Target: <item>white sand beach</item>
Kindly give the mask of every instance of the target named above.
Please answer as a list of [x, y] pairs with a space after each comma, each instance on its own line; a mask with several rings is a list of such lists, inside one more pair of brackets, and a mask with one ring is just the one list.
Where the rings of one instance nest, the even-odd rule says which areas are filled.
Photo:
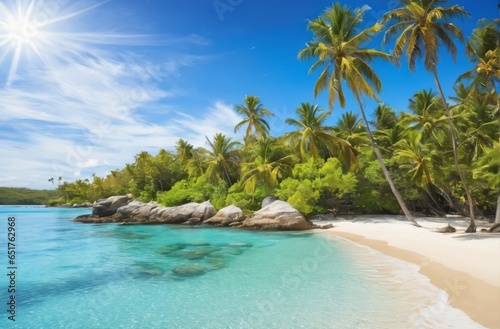
[[[488, 328], [500, 328], [500, 313], [497, 308], [500, 303], [500, 234], [495, 234], [479, 232], [482, 228], [488, 228], [492, 225], [484, 221], [478, 222], [478, 232], [473, 234], [463, 233], [469, 224], [465, 218], [416, 218], [422, 228], [418, 228], [411, 225], [401, 216], [381, 216], [367, 215], [365, 216], [346, 216], [342, 217], [320, 216], [312, 222], [323, 225], [329, 223], [333, 224], [334, 228], [318, 231], [344, 238], [369, 247], [385, 254], [420, 266], [420, 273], [428, 277], [433, 285], [447, 292], [450, 305], [463, 311], [473, 320]], [[457, 229], [456, 233], [447, 234], [437, 233], [436, 229], [444, 227], [449, 223]]]

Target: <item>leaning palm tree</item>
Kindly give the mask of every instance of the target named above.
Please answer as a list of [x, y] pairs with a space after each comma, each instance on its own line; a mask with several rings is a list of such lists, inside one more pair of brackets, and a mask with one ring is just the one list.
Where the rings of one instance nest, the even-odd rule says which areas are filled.
[[245, 125], [247, 125], [245, 140], [255, 131], [260, 138], [263, 138], [269, 134], [270, 127], [266, 120], [262, 117], [269, 116], [275, 116], [272, 112], [264, 107], [260, 100], [259, 96], [245, 96], [245, 103], [240, 105], [235, 106], [235, 110], [239, 115], [243, 116], [244, 119], [235, 126], [234, 131], [236, 132]]
[[402, 197], [394, 184], [380, 152], [373, 138], [363, 106], [363, 95], [378, 100], [377, 92], [380, 92], [382, 86], [379, 78], [368, 63], [375, 59], [389, 60], [391, 56], [383, 52], [373, 49], [363, 48], [364, 44], [370, 41], [376, 34], [382, 30], [383, 26], [379, 22], [364, 30], [360, 30], [364, 14], [368, 7], [354, 10], [336, 3], [318, 18], [309, 22], [308, 27], [314, 34], [314, 40], [306, 44], [306, 48], [300, 51], [299, 58], [304, 59], [318, 58], [311, 68], [310, 72], [323, 68], [315, 86], [314, 92], [315, 96], [325, 89], [329, 91], [329, 105], [331, 109], [337, 99], [343, 108], [346, 102], [343, 87], [344, 81], [359, 105], [361, 113], [369, 139], [392, 191], [405, 215], [412, 224], [419, 226], [405, 204]]
[[467, 196], [470, 214], [470, 224], [466, 232], [476, 232], [474, 209], [474, 204], [471, 193], [461, 172], [459, 165], [456, 134], [454, 129], [448, 104], [440, 83], [437, 70], [440, 46], [443, 45], [452, 55], [455, 61], [457, 50], [453, 38], [465, 43], [463, 32], [449, 20], [456, 17], [470, 16], [470, 14], [457, 5], [446, 8], [436, 5], [446, 1], [442, 0], [400, 0], [403, 6], [386, 13], [382, 18], [382, 23], [394, 21], [394, 24], [387, 29], [383, 41], [385, 45], [392, 36], [397, 36], [394, 49], [394, 56], [397, 64], [405, 51], [411, 73], [415, 70], [417, 58], [424, 56], [424, 65], [427, 71], [432, 73], [444, 106], [451, 137], [455, 169], [460, 178], [464, 190]]

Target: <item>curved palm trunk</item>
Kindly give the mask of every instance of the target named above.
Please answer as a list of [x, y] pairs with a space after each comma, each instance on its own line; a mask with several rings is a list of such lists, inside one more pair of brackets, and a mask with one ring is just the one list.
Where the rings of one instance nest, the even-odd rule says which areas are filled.
[[476, 228], [473, 199], [459, 167], [458, 158], [458, 153], [455, 132], [453, 128], [451, 117], [450, 110], [440, 84], [438, 77], [437, 71], [435, 68], [432, 70], [435, 80], [435, 82], [439, 92], [446, 111], [446, 116], [449, 127], [450, 134], [452, 139], [452, 146], [454, 158], [454, 163], [456, 171], [460, 177], [461, 183], [463, 188], [466, 193], [470, 211], [470, 222], [469, 226], [466, 230], [467, 233], [472, 233], [476, 232]]
[[393, 182], [389, 172], [385, 164], [382, 156], [373, 138], [371, 131], [369, 127], [369, 123], [364, 112], [363, 106], [358, 99], [358, 102], [365, 125], [365, 127], [373, 149], [379, 161], [383, 171], [385, 177], [390, 186], [391, 190], [393, 194], [396, 198], [403, 212], [409, 221], [414, 225], [418, 227], [421, 227], [416, 221], [407, 207], [402, 197]]

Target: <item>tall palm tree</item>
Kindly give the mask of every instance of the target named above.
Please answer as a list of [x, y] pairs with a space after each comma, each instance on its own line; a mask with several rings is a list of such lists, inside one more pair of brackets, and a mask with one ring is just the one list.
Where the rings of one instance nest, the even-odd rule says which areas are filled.
[[212, 181], [216, 181], [220, 179], [224, 180], [229, 188], [236, 180], [239, 170], [240, 159], [237, 147], [240, 143], [231, 139], [221, 133], [217, 133], [214, 137], [212, 141], [205, 137], [209, 145], [209, 149], [207, 150], [206, 161], [208, 165], [206, 173]]
[[363, 106], [363, 95], [379, 101], [377, 94], [381, 89], [382, 85], [380, 80], [369, 64], [373, 59], [379, 59], [390, 60], [390, 55], [374, 49], [363, 48], [364, 44], [370, 41], [376, 34], [382, 30], [383, 26], [379, 22], [364, 30], [360, 30], [364, 14], [368, 7], [353, 10], [336, 2], [332, 7], [324, 11], [322, 15], [308, 24], [308, 29], [314, 33], [314, 40], [306, 44], [306, 48], [300, 51], [299, 58], [304, 59], [318, 58], [311, 68], [310, 72], [323, 68], [316, 83], [314, 91], [315, 96], [327, 88], [329, 94], [329, 105], [331, 109], [337, 98], [342, 108], [346, 102], [343, 87], [344, 81], [351, 91], [359, 106], [371, 144], [393, 193], [408, 220], [415, 225], [419, 226], [411, 214], [399, 192], [394, 184], [380, 152], [373, 138]]
[[395, 22], [386, 31], [383, 42], [385, 43], [394, 36], [399, 34], [395, 42], [394, 57], [398, 63], [405, 49], [409, 67], [411, 73], [415, 70], [417, 58], [424, 56], [424, 66], [426, 70], [432, 73], [445, 109], [452, 145], [455, 169], [460, 178], [462, 185], [467, 197], [470, 213], [470, 224], [466, 232], [475, 232], [476, 230], [473, 199], [459, 166], [456, 134], [454, 129], [448, 104], [440, 83], [437, 70], [440, 46], [443, 45], [452, 55], [455, 61], [457, 50], [453, 38], [465, 43], [464, 32], [448, 20], [458, 17], [470, 16], [470, 14], [457, 5], [446, 8], [437, 5], [445, 0], [400, 0], [402, 6], [387, 13], [382, 17], [382, 23]]
[[251, 95], [249, 96], [245, 96], [244, 100], [244, 104], [239, 105], [235, 106], [236, 112], [244, 118], [244, 119], [235, 126], [234, 131], [236, 132], [245, 125], [247, 125], [245, 140], [255, 131], [260, 138], [263, 138], [269, 134], [270, 127], [266, 120], [262, 117], [271, 116], [275, 116], [270, 110], [266, 109], [260, 101], [260, 97]]

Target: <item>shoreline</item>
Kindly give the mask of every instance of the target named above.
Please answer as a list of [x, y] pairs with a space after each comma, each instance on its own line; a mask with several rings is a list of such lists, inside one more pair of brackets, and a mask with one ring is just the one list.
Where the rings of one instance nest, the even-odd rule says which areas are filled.
[[[343, 218], [330, 218], [326, 221], [321, 219], [320, 224], [331, 223], [335, 227], [325, 230], [315, 230], [319, 233], [336, 236], [373, 249], [384, 254], [418, 266], [420, 274], [424, 275], [429, 279], [431, 284], [444, 291], [448, 294], [448, 304], [464, 312], [474, 321], [488, 328], [500, 328], [500, 313], [497, 308], [500, 303], [500, 257], [500, 234], [490, 233], [479, 233], [470, 234], [462, 233], [468, 225], [464, 220], [445, 218], [439, 219], [427, 218], [419, 220], [423, 227], [417, 228], [404, 221], [398, 220], [393, 216], [370, 216], [354, 216], [350, 221]], [[437, 228], [446, 226], [443, 221], [452, 222], [452, 226], [457, 227], [457, 233], [449, 234], [438, 233], [433, 231]]]

